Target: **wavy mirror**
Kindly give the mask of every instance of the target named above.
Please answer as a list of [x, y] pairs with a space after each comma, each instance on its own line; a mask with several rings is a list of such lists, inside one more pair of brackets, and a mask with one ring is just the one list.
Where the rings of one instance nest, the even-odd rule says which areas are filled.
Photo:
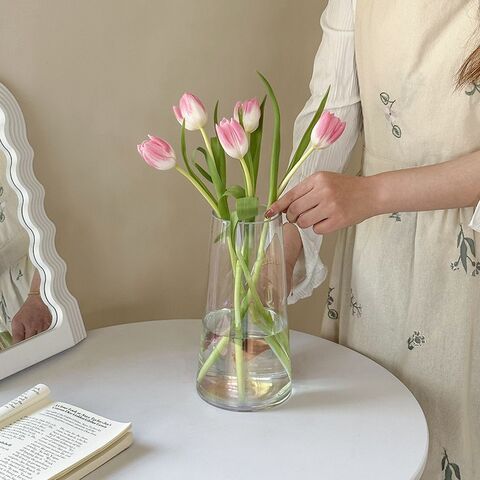
[[28, 142], [23, 114], [14, 96], [4, 85], [0, 84], [0, 373], [1, 379], [70, 347], [82, 340], [86, 334], [77, 301], [68, 291], [65, 280], [66, 265], [55, 250], [55, 226], [46, 215], [44, 207], [44, 189], [35, 177], [33, 169], [33, 150]]

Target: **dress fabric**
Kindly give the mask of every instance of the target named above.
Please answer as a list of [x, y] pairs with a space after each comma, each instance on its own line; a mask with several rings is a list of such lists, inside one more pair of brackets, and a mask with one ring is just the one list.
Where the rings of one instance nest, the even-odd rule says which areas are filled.
[[[422, 480], [455, 479], [480, 479], [480, 265], [478, 219], [473, 207], [429, 212], [395, 212], [375, 217], [340, 232], [331, 274], [328, 299], [322, 326], [323, 335], [371, 358], [395, 374], [413, 393], [425, 412], [430, 434], [429, 456]], [[365, 136], [365, 152], [361, 175], [372, 175], [380, 172], [440, 163], [480, 149], [480, 84], [473, 84], [463, 89], [455, 90], [455, 74], [468, 54], [475, 46], [475, 35], [479, 21], [477, 0], [389, 0], [358, 0], [354, 20], [349, 26], [345, 22], [354, 6], [350, 1], [332, 0], [323, 16], [333, 22], [329, 27], [341, 44], [354, 32], [355, 61]], [[309, 231], [302, 234], [303, 243], [309, 242], [301, 267], [305, 276], [293, 292], [293, 302], [318, 283], [313, 264], [318, 264], [319, 241]], [[319, 156], [308, 168], [311, 173], [317, 170], [343, 170], [351, 151], [345, 147], [333, 168]], [[314, 80], [318, 92], [324, 91], [327, 86]], [[348, 108], [356, 108], [351, 96]], [[301, 172], [291, 185], [303, 178]], [[334, 67], [328, 67], [336, 81]]]
[[18, 197], [7, 181], [7, 164], [4, 157], [0, 155], [0, 333], [5, 332], [12, 333], [12, 320], [23, 304], [28, 294], [35, 270], [28, 253], [29, 249], [29, 236], [18, 220]]

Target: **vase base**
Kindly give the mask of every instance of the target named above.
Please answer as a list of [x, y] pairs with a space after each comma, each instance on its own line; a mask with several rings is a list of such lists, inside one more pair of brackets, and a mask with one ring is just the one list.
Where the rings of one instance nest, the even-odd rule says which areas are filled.
[[245, 401], [241, 403], [236, 400], [229, 399], [227, 400], [214, 395], [209, 391], [207, 391], [199, 385], [197, 385], [197, 392], [201, 399], [213, 406], [225, 410], [239, 412], [254, 412], [269, 409], [280, 405], [287, 401], [291, 396], [292, 392], [291, 383], [283, 388], [275, 397], [268, 400], [263, 399], [256, 401]]

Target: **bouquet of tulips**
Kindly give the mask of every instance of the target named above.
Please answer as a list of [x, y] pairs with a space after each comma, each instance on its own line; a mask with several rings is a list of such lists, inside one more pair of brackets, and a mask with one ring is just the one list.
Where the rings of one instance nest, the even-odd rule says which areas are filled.
[[[267, 229], [265, 224], [260, 236], [257, 253], [253, 256], [247, 247], [251, 241], [246, 234], [239, 243], [236, 233], [239, 223], [253, 221], [259, 213], [260, 203], [256, 195], [263, 133], [265, 104], [268, 97], [272, 103], [274, 118], [270, 165], [268, 198], [265, 207], [269, 207], [284, 191], [290, 179], [314, 151], [326, 148], [338, 139], [344, 131], [345, 123], [331, 113], [324, 111], [329, 92], [325, 93], [284, 174], [279, 180], [280, 148], [280, 110], [274, 91], [265, 77], [259, 74], [268, 94], [261, 103], [256, 98], [235, 104], [232, 118], [218, 121], [218, 101], [214, 113], [214, 135], [210, 136], [206, 131], [208, 116], [203, 103], [193, 94], [185, 93], [173, 110], [176, 118], [181, 126], [181, 150], [184, 166], [179, 166], [174, 149], [168, 142], [158, 137], [149, 135], [149, 139], [138, 145], [138, 151], [147, 164], [158, 170], [175, 169], [195, 187], [212, 209], [216, 218], [223, 220], [229, 226], [223, 234], [229, 252], [233, 282], [233, 308], [229, 333], [211, 342], [214, 346], [204, 360], [198, 374], [198, 381], [202, 381], [206, 373], [222, 356], [233, 337], [236, 380], [239, 399], [245, 399], [245, 340], [242, 336], [242, 326], [247, 311], [251, 311], [250, 316], [266, 335], [272, 328], [272, 317], [257, 289], [266, 255]], [[290, 363], [287, 337], [284, 333], [268, 337], [269, 346], [290, 376]], [[244, 185], [229, 185], [227, 175], [228, 165], [227, 156], [239, 162], [243, 173]], [[186, 130], [200, 132], [205, 143], [190, 154], [187, 148]], [[199, 164], [195, 157], [200, 154], [204, 161]]]

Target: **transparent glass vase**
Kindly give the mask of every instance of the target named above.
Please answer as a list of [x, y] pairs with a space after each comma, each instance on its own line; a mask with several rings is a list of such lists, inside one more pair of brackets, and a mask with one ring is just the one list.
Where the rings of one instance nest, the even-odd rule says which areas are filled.
[[262, 212], [252, 221], [235, 223], [212, 216], [208, 289], [206, 311], [203, 324], [197, 380], [197, 392], [207, 402], [218, 407], [238, 411], [254, 411], [280, 404], [290, 396], [292, 387], [288, 324], [286, 306], [286, 283], [281, 216], [265, 220]]

